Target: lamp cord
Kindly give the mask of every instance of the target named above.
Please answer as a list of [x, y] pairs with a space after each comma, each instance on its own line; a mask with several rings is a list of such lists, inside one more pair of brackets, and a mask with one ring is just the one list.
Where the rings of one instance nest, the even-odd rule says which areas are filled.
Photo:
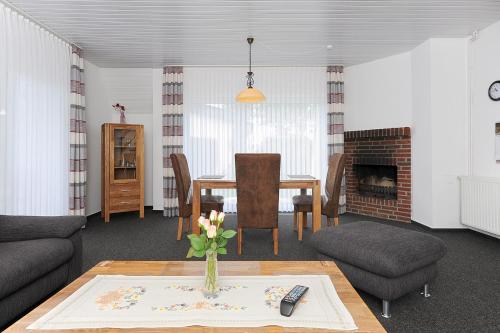
[[249, 43], [249, 72], [252, 72], [252, 60], [251, 53], [252, 43]]
[[249, 88], [253, 88], [254, 81], [253, 77], [252, 66], [252, 54], [251, 49], [253, 41], [253, 38], [249, 37], [247, 40], [247, 41], [249, 45], [249, 70], [247, 73], [247, 87]]

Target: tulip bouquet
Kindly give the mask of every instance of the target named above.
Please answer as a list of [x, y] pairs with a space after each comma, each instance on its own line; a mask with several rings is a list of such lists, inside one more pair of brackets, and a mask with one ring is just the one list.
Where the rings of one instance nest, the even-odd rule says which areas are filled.
[[125, 112], [125, 106], [118, 103], [115, 104], [111, 106], [117, 111], [120, 112], [120, 122], [121, 124], [125, 124], [126, 123]]
[[196, 257], [202, 258], [202, 257], [206, 256], [205, 288], [207, 293], [212, 295], [216, 295], [218, 291], [217, 278], [218, 278], [217, 265], [217, 254], [227, 254], [226, 246], [228, 239], [233, 238], [237, 233], [233, 230], [223, 230], [222, 225], [225, 217], [223, 212], [219, 213], [213, 210], [210, 214], [209, 218], [201, 217], [199, 218], [198, 223], [200, 227], [201, 235], [191, 234], [187, 236], [190, 242], [191, 246], [188, 251], [187, 258]]

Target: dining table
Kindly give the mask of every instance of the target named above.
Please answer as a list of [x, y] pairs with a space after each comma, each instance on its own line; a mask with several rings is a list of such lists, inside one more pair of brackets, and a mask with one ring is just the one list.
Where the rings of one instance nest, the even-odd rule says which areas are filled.
[[[280, 179], [279, 189], [301, 189], [301, 194], [305, 194], [308, 188], [312, 190], [312, 233], [317, 232], [321, 227], [321, 192], [320, 181], [321, 180], [309, 175], [287, 175], [284, 179]], [[192, 216], [193, 220], [192, 227], [192, 232], [196, 234], [200, 234], [200, 229], [197, 221], [201, 214], [201, 190], [224, 189], [237, 189], [237, 183], [235, 179], [229, 179], [222, 175], [204, 175], [193, 180], [192, 205]]]

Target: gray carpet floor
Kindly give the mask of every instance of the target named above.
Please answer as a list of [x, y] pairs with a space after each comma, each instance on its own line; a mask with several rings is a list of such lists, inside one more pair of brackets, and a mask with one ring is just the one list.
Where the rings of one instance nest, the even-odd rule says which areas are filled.
[[[447, 230], [433, 231], [417, 224], [407, 224], [392, 222], [349, 214], [341, 216], [341, 223], [351, 223], [362, 220], [372, 221], [376, 223], [387, 223], [432, 234], [444, 240], [448, 248], [448, 253], [439, 263], [439, 275], [431, 285], [431, 298], [425, 299], [416, 291], [393, 302], [391, 307], [392, 319], [385, 319], [380, 316], [381, 308], [380, 301], [374, 297], [359, 291], [361, 296], [388, 332], [500, 332], [500, 240], [467, 230]], [[160, 212], [146, 210], [145, 220], [139, 220], [137, 214], [127, 213], [113, 215], [110, 223], [105, 224], [98, 215], [89, 217], [87, 226], [83, 232], [84, 260], [84, 271], [103, 260], [184, 260], [189, 246], [187, 239], [176, 241], [177, 220], [164, 218]], [[310, 228], [305, 230], [303, 242], [298, 242], [296, 234], [292, 229], [292, 215], [283, 213], [280, 217], [280, 244], [278, 257], [273, 255], [271, 231], [264, 230], [245, 231], [244, 254], [240, 257], [236, 255], [236, 239], [228, 243], [228, 254], [219, 260], [316, 260], [315, 251], [307, 245], [311, 232]], [[230, 214], [225, 221], [228, 227], [235, 228], [236, 216]]]

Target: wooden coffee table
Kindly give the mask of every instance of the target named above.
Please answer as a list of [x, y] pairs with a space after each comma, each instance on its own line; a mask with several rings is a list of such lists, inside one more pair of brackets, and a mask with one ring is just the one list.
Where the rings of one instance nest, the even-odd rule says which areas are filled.
[[[322, 274], [329, 275], [339, 296], [351, 314], [359, 330], [342, 332], [386, 332], [382, 326], [342, 273], [333, 262], [325, 261], [219, 261], [219, 275], [247, 275]], [[5, 331], [8, 332], [34, 332], [38, 330], [27, 330], [29, 325], [45, 314], [87, 282], [97, 275], [172, 275], [183, 276], [202, 275], [204, 271], [204, 262], [195, 261], [106, 261], [100, 263], [25, 316]], [[287, 328], [272, 326], [253, 328], [221, 328], [194, 326], [185, 328], [137, 329], [127, 329], [127, 331], [142, 332], [162, 331], [173, 332], [304, 332], [333, 332], [329, 330], [317, 329]], [[87, 329], [83, 330], [60, 330], [56, 332], [80, 331], [79, 332], [95, 331], [116, 332], [120, 329]], [[41, 332], [52, 332], [49, 330], [39, 330]]]

